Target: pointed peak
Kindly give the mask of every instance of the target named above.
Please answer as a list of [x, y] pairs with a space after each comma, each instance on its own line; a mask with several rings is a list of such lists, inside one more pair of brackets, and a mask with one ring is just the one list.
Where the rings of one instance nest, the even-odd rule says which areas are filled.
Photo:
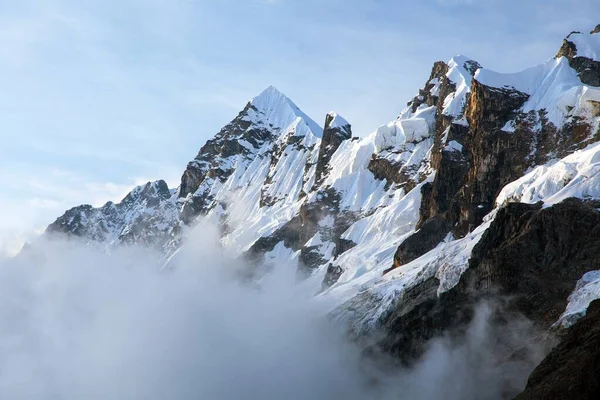
[[251, 101], [252, 104], [258, 103], [259, 104], [266, 102], [270, 102], [273, 100], [286, 101], [290, 101], [286, 96], [273, 85], [269, 85], [268, 87], [263, 90], [260, 94], [254, 97]]
[[271, 85], [264, 90], [250, 101], [250, 105], [262, 116], [258, 118], [263, 122], [281, 128], [285, 128], [289, 126], [298, 118], [304, 121], [305, 125], [307, 126], [314, 136], [320, 137], [322, 132], [322, 128], [302, 111], [299, 108], [296, 104], [275, 87]]
[[326, 125], [325, 128], [340, 128], [348, 126], [350, 126], [350, 123], [338, 114], [337, 113], [332, 111], [332, 112], [327, 113], [325, 125]]
[[251, 99], [250, 104], [257, 109], [263, 111], [268, 111], [278, 107], [279, 106], [291, 107], [293, 109], [298, 109], [294, 102], [290, 99], [282, 92], [272, 85], [271, 85], [266, 88], [259, 94]]
[[448, 64], [449, 68], [456, 67], [460, 68], [466, 71], [469, 75], [473, 76], [478, 69], [483, 67], [476, 61], [464, 55], [459, 54], [449, 59]]

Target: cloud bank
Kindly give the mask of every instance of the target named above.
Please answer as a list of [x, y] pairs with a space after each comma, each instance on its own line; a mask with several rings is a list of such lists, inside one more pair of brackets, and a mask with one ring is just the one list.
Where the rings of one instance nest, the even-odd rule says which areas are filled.
[[108, 253], [103, 250], [72, 241], [37, 241], [34, 249], [0, 265], [0, 397], [15, 399], [308, 399], [425, 399], [444, 397], [450, 399], [494, 399], [508, 387], [524, 385], [524, 379], [540, 357], [537, 352], [527, 363], [511, 364], [495, 358], [493, 348], [529, 334], [529, 327], [521, 322], [503, 327], [502, 339], [489, 322], [494, 308], [483, 306], [465, 337], [459, 341], [442, 338], [434, 342], [423, 360], [410, 370], [393, 365], [388, 361], [366, 358], [358, 344], [350, 342], [342, 330], [327, 321], [317, 303], [311, 300], [312, 292], [297, 284], [295, 268], [280, 266], [257, 283], [240, 282], [236, 277], [239, 269], [248, 267], [224, 254], [216, 241], [216, 233], [207, 227], [197, 232], [173, 262], [173, 269], [163, 270], [161, 258], [144, 248], [120, 248]]

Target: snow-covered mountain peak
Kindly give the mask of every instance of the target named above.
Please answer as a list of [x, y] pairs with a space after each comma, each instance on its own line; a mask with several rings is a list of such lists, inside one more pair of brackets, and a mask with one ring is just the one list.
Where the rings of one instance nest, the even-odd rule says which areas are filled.
[[108, 245], [131, 244], [141, 244], [151, 247], [161, 248], [169, 239], [173, 228], [177, 226], [179, 222], [174, 194], [163, 179], [135, 187], [118, 203], [108, 202], [104, 206], [95, 208], [90, 205], [84, 205], [72, 208], [47, 227], [47, 234], [61, 234], [69, 236], [78, 237], [91, 242], [100, 242]]
[[340, 128], [345, 127], [350, 125], [350, 123], [338, 114], [337, 113], [332, 111], [327, 114], [326, 123], [327, 126], [324, 128]]
[[[565, 40], [556, 57], [552, 58], [541, 64], [513, 73], [500, 73], [481, 68], [477, 70], [474, 76], [476, 81], [488, 87], [510, 92], [513, 96], [522, 97], [524, 101], [519, 111], [525, 113], [542, 110], [545, 114], [547, 121], [560, 129], [565, 123], [573, 122], [573, 118], [587, 120], [590, 124], [590, 132], [595, 132], [597, 123], [593, 120], [597, 117], [596, 105], [600, 99], [600, 91], [595, 87], [600, 86], [600, 62], [595, 60], [600, 59], [600, 34], [585, 34], [573, 31]], [[503, 128], [507, 131], [513, 131], [516, 121], [511, 121]]]
[[465, 80], [470, 81], [470, 77], [472, 77], [478, 69], [482, 68], [480, 64], [476, 61], [464, 55], [458, 54], [450, 59], [447, 63], [450, 69], [457, 68], [458, 70], [465, 79]]
[[149, 200], [150, 199], [166, 199], [171, 198], [172, 194], [167, 184], [164, 180], [158, 180], [153, 182], [149, 182], [143, 185], [140, 185], [134, 188], [122, 201], [126, 203], [129, 202], [136, 201], [139, 199]]
[[450, 82], [455, 85], [455, 89], [453, 93], [445, 98], [443, 105], [442, 113], [447, 116], [455, 118], [461, 116], [466, 100], [466, 96], [470, 91], [472, 78], [476, 71], [482, 67], [479, 63], [463, 55], [458, 55], [451, 58], [446, 65], [448, 69], [445, 75]]
[[[271, 85], [250, 101], [247, 120], [253, 123], [258, 124], [266, 125], [273, 128], [285, 129], [295, 124], [296, 120], [300, 119], [306, 127], [315, 136], [320, 137], [323, 129], [313, 120], [308, 116], [291, 100], [275, 87]], [[308, 133], [305, 129], [298, 126], [296, 134], [301, 135]]]

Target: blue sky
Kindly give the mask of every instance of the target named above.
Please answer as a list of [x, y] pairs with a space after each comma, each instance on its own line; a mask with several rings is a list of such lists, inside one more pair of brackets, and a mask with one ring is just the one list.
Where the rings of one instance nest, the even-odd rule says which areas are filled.
[[427, 80], [432, 63], [462, 53], [497, 71], [515, 71], [541, 62], [555, 54], [564, 36], [573, 29], [588, 30], [600, 22], [600, 4], [595, 0], [425, 0], [421, 1], [375, 0], [76, 0], [18, 1], [0, 0], [0, 177], [3, 187], [0, 197], [0, 249], [13, 249], [36, 230], [40, 230], [69, 207], [82, 203], [100, 204], [121, 198], [133, 185], [161, 178], [175, 186], [185, 166], [202, 144], [238, 113], [248, 100], [273, 83], [320, 124], [328, 111], [335, 110], [351, 122], [357, 135], [364, 135], [392, 119]]

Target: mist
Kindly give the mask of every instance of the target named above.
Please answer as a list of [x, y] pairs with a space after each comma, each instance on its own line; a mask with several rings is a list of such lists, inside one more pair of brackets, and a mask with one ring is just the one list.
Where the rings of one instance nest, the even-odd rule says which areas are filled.
[[[239, 280], [238, 270], [251, 267], [228, 256], [217, 243], [216, 232], [206, 227], [194, 234], [165, 270], [162, 258], [146, 249], [129, 246], [108, 251], [71, 240], [39, 240], [35, 250], [0, 265], [0, 398], [23, 399], [430, 399], [442, 397], [449, 399], [502, 399], [507, 387], [521, 386], [543, 353], [541, 347], [522, 339], [533, 335], [526, 320], [519, 320], [498, 332], [490, 322], [494, 307], [487, 304], [480, 306], [471, 327], [460, 341], [443, 337], [433, 341], [423, 360], [410, 369], [390, 365], [387, 360], [366, 359], [360, 345], [349, 340], [344, 329], [325, 318], [321, 303], [314, 301], [312, 288], [298, 284], [295, 267], [280, 265], [258, 282], [250, 284]], [[531, 355], [515, 364], [497, 359], [492, 349], [513, 341], [528, 346]]]

